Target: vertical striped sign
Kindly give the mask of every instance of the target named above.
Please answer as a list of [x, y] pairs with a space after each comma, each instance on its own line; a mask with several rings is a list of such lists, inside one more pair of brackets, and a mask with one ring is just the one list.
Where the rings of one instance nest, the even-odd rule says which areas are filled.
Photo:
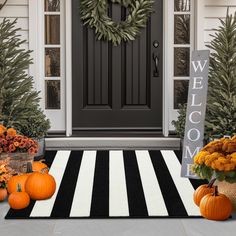
[[204, 135], [204, 125], [206, 106], [207, 96], [208, 80], [209, 62], [209, 58], [210, 50], [198, 50], [192, 52], [191, 65], [191, 69], [189, 85], [188, 98], [186, 117], [185, 130], [184, 140], [183, 145], [181, 176], [188, 178], [198, 178], [195, 174], [191, 172], [191, 166], [194, 160], [194, 156], [199, 152], [203, 145]]

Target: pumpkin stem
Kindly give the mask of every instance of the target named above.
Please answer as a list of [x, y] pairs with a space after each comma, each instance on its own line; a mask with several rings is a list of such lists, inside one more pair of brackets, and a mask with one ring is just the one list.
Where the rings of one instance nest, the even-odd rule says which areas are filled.
[[212, 187], [216, 180], [216, 178], [212, 178], [214, 179], [210, 179], [212, 180], [209, 182], [207, 187], [209, 188], [213, 188]]
[[32, 173], [33, 172], [32, 167], [32, 163], [31, 162], [27, 162], [27, 169], [26, 173]]
[[218, 185], [214, 186], [214, 191], [212, 195], [214, 196], [218, 196], [218, 186], [216, 186]]
[[45, 173], [46, 170], [50, 170], [48, 169], [50, 168], [46, 167], [42, 169], [41, 170], [40, 172], [42, 173]]
[[20, 183], [17, 183], [17, 192], [22, 192], [22, 189]]
[[39, 160], [39, 162], [43, 163], [45, 160], [46, 159], [43, 159]]

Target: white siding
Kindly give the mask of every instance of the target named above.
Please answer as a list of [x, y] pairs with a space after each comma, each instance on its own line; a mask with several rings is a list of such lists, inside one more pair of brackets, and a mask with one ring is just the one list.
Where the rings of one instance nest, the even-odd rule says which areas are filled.
[[236, 0], [203, 0], [198, 0], [199, 2], [198, 11], [198, 17], [197, 21], [199, 22], [199, 26], [197, 30], [198, 38], [198, 49], [204, 48], [211, 40], [212, 37], [210, 35], [215, 33], [214, 29], [218, 27], [220, 24], [219, 18], [224, 19], [226, 15], [227, 9], [229, 6], [229, 13], [233, 15], [236, 10]]
[[28, 49], [29, 47], [28, 41], [29, 41], [29, 17], [28, 0], [8, 0], [7, 3], [0, 12], [0, 22], [2, 22], [3, 18], [7, 18], [13, 20], [16, 18], [18, 19], [16, 27], [21, 28], [21, 29], [18, 33], [22, 38], [23, 40], [27, 40], [27, 41], [28, 42], [21, 46], [23, 46], [23, 48]]

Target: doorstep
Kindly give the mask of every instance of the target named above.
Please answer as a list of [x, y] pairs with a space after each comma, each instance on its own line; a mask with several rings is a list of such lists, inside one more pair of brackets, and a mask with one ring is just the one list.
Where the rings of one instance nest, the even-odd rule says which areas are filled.
[[81, 149], [97, 149], [95, 150], [104, 149], [160, 149], [164, 150], [169, 149], [176, 150], [180, 149], [180, 138], [162, 137], [153, 137], [149, 138], [147, 137], [143, 138], [133, 137], [135, 138], [129, 137], [47, 137], [46, 140], [46, 149], [49, 150], [68, 149], [72, 150]]

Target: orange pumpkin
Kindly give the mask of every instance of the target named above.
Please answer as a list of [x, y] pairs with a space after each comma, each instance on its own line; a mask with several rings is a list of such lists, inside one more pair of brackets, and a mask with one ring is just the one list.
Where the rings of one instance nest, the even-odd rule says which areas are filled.
[[27, 173], [14, 176], [11, 177], [7, 184], [7, 190], [9, 194], [10, 194], [17, 191], [18, 184], [20, 184], [22, 192], [25, 192], [25, 183], [27, 179], [32, 172], [32, 165], [33, 164], [29, 163], [27, 165]]
[[33, 172], [28, 178], [25, 185], [25, 189], [26, 191], [33, 200], [42, 200], [50, 198], [54, 193], [56, 188], [56, 184], [55, 180], [53, 176], [44, 172], [44, 168], [41, 172]]
[[201, 199], [207, 194], [212, 193], [214, 192], [214, 188], [213, 185], [215, 181], [215, 179], [213, 179], [209, 184], [205, 184], [198, 187], [195, 191], [193, 197], [193, 199], [196, 205], [199, 206], [200, 204]]
[[213, 194], [208, 194], [203, 197], [200, 203], [200, 211], [202, 216], [210, 220], [224, 220], [228, 219], [232, 212], [233, 206], [232, 208], [232, 204], [228, 197], [227, 197], [223, 194], [218, 193], [218, 190], [217, 186], [215, 186]]
[[4, 201], [6, 198], [8, 194], [7, 195], [7, 190], [4, 188], [0, 188], [0, 201]]
[[8, 200], [8, 202], [11, 208], [14, 209], [18, 210], [26, 208], [29, 204], [30, 202], [30, 198], [27, 192], [22, 192], [20, 184], [18, 184], [17, 191], [10, 194]]
[[[32, 165], [32, 169], [35, 173], [36, 170], [36, 172], [40, 172], [42, 169], [47, 168], [47, 165], [44, 163], [42, 162], [45, 160], [42, 160], [38, 161], [34, 161]], [[45, 169], [45, 173], [48, 173], [48, 169]]]

